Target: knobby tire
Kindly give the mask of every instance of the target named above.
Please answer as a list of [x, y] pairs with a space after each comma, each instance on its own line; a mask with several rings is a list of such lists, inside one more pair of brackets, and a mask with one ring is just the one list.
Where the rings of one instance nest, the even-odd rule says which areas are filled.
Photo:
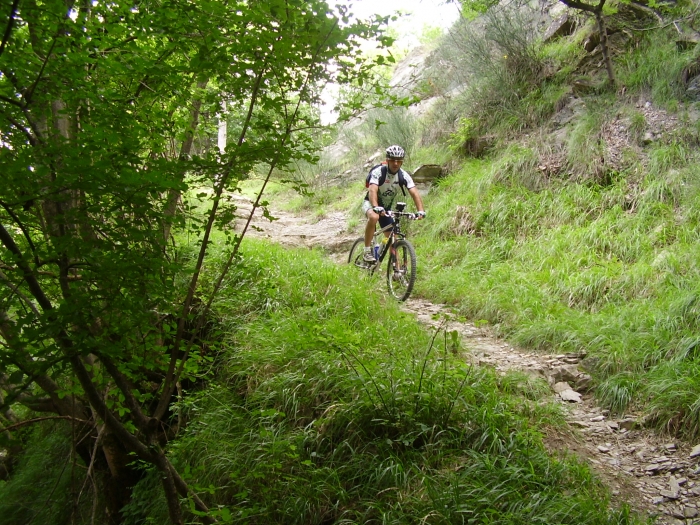
[[389, 293], [399, 301], [405, 301], [410, 295], [416, 279], [416, 254], [414, 249], [410, 242], [406, 240], [400, 240], [394, 243], [395, 254], [390, 254], [389, 261], [387, 265], [387, 282]]

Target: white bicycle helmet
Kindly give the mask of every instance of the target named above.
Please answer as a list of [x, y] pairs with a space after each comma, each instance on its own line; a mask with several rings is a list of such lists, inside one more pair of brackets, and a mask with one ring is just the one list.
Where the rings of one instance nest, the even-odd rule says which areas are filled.
[[386, 158], [403, 159], [405, 156], [405, 152], [403, 148], [397, 145], [391, 145], [386, 150]]

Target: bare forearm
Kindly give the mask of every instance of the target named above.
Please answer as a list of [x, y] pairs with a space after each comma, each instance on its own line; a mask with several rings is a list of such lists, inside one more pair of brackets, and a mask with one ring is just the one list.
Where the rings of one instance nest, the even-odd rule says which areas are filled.
[[418, 211], [424, 211], [424, 208], [421, 196], [417, 189], [415, 187], [410, 189], [409, 188], [409, 193], [412, 197], [414, 201], [416, 207]]
[[378, 187], [375, 185], [370, 185], [369, 189], [368, 194], [369, 201], [373, 208], [378, 206]]

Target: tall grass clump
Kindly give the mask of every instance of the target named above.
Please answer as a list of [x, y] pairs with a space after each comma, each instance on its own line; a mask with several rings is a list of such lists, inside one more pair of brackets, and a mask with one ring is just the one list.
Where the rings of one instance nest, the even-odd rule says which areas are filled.
[[656, 423], [670, 433], [692, 438], [700, 434], [700, 401], [698, 397], [698, 392], [700, 388], [700, 366], [697, 355], [698, 337], [687, 337], [678, 355], [674, 358], [662, 363], [649, 374], [646, 392], [651, 398], [649, 406], [649, 413]]
[[[431, 224], [423, 224], [414, 240], [426, 268], [416, 286], [416, 293], [451, 304], [468, 317], [490, 323], [496, 332], [523, 346], [554, 352], [586, 352], [601, 403], [619, 414], [631, 407], [652, 411], [657, 426], [697, 437], [700, 429], [692, 393], [695, 386], [696, 284], [700, 278], [696, 206], [700, 201], [695, 154], [685, 143], [669, 137], [647, 147], [647, 161], [628, 172], [611, 173], [600, 158], [606, 155], [601, 132], [606, 119], [603, 111], [589, 110], [569, 130], [568, 164], [581, 174], [568, 180], [549, 178], [543, 186], [537, 186], [536, 150], [522, 145], [508, 147], [489, 160], [468, 162], [462, 170], [443, 180], [427, 201]], [[683, 393], [674, 400], [672, 391]]]
[[398, 107], [390, 109], [375, 109], [368, 112], [366, 127], [368, 132], [374, 139], [373, 143], [383, 152], [386, 147], [392, 144], [399, 144], [406, 150], [406, 162], [411, 162], [411, 157], [414, 151], [416, 145], [419, 132], [417, 119], [404, 107]]
[[576, 178], [591, 179], [595, 182], [605, 179], [605, 169], [604, 165], [605, 151], [604, 143], [601, 137], [601, 132], [605, 119], [605, 110], [598, 110], [594, 103], [575, 123], [568, 136], [566, 152], [568, 165], [571, 172]]
[[541, 56], [547, 67], [554, 71], [554, 75], [557, 81], [564, 83], [569, 82], [569, 77], [576, 69], [577, 65], [586, 55], [584, 41], [590, 33], [589, 30], [579, 30], [568, 36], [554, 39], [546, 43], [541, 47], [540, 52]]
[[500, 6], [489, 10], [479, 19], [479, 23], [463, 20], [454, 26], [442, 45], [453, 49], [443, 55], [452, 57], [456, 75], [462, 85], [468, 86], [461, 97], [462, 116], [472, 118], [481, 124], [481, 131], [496, 130], [508, 135], [514, 130], [522, 130], [531, 126], [550, 114], [560, 94], [551, 92], [546, 87], [544, 79], [545, 61], [540, 51], [541, 45], [535, 36], [535, 13], [521, 5], [516, 8], [511, 6]]
[[[183, 437], [169, 444], [171, 458], [223, 522], [235, 523], [319, 524], [324, 523], [453, 523], [468, 519], [515, 523], [611, 524], [636, 523], [624, 508], [614, 510], [606, 492], [585, 467], [570, 458], [553, 458], [546, 453], [540, 434], [530, 423], [538, 410], [530, 400], [539, 400], [541, 385], [521, 379], [499, 379], [490, 370], [471, 368], [459, 357], [460, 347], [455, 334], [427, 333], [375, 288], [384, 283], [362, 278], [352, 268], [335, 266], [311, 251], [291, 251], [253, 242], [246, 244], [243, 275], [262, 275], [260, 283], [245, 281], [256, 293], [242, 296], [249, 306], [241, 305], [228, 317], [222, 307], [226, 338], [216, 381], [185, 396], [177, 408], [190, 420]], [[156, 485], [149, 476], [137, 488], [128, 519], [162, 523], [165, 519]], [[227, 301], [236, 305], [239, 289], [232, 285]], [[148, 500], [156, 502], [146, 511], [142, 504]]]
[[421, 147], [428, 147], [436, 145], [439, 147], [446, 147], [450, 142], [451, 135], [456, 131], [456, 125], [460, 120], [462, 113], [461, 105], [452, 97], [446, 98], [441, 97], [434, 100], [428, 112], [420, 118], [418, 142]]
[[674, 28], [669, 28], [662, 30], [652, 31], [641, 34], [636, 46], [628, 53], [622, 54], [616, 61], [618, 81], [634, 93], [649, 93], [653, 102], [659, 106], [674, 107], [684, 96], [685, 87], [681, 81], [683, 69], [697, 59], [696, 50], [680, 51], [674, 41], [676, 33]]
[[[84, 484], [85, 480], [84, 471], [86, 467], [71, 451], [70, 442], [65, 436], [70, 433], [70, 426], [62, 421], [40, 423], [28, 432], [23, 451], [17, 464], [13, 466], [13, 474], [5, 481], [0, 481], [0, 524], [7, 525], [38, 523], [49, 525], [59, 525], [68, 523], [72, 520], [76, 523], [89, 523], [92, 503], [97, 496], [91, 483]], [[83, 497], [80, 501], [72, 499], [80, 492]]]
[[498, 154], [498, 158], [493, 161], [494, 180], [500, 182], [510, 185], [522, 186], [528, 190], [533, 191], [537, 191], [546, 187], [547, 183], [546, 177], [539, 168], [540, 162], [540, 157], [538, 153], [535, 149], [515, 144], [511, 144]]
[[596, 391], [597, 398], [600, 399], [602, 406], [608, 408], [613, 413], [619, 415], [624, 414], [627, 409], [630, 408], [634, 400], [642, 389], [640, 383], [639, 376], [630, 372], [624, 372], [609, 377], [598, 385]]

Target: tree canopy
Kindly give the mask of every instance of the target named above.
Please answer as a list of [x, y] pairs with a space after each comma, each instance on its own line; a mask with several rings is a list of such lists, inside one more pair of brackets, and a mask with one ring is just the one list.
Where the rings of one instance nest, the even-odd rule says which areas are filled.
[[[160, 470], [172, 523], [184, 523], [180, 498], [188, 498], [203, 521], [216, 520], [168, 460], [163, 448], [182, 423], [170, 406], [183, 380], [197, 375], [198, 365], [205, 358], [207, 312], [233, 261], [242, 237], [231, 230], [233, 206], [224, 198], [255, 167], [265, 166], [268, 174], [298, 158], [314, 158], [310, 135], [319, 122], [314, 105], [325, 82], [355, 82], [373, 67], [359, 55], [359, 39], [381, 37], [383, 19], [367, 23], [351, 22], [344, 7], [331, 8], [320, 0], [270, 0], [260, 1], [186, 0], [122, 1], [13, 0], [1, 6], [0, 82], [0, 401], [5, 440], [12, 440], [12, 431], [36, 419], [38, 411], [71, 421], [75, 449], [90, 470], [102, 474], [109, 521], [116, 522], [139, 472], [134, 466], [135, 458]], [[219, 275], [204, 287], [200, 281], [215, 227], [225, 232], [230, 254]], [[227, 118], [230, 138], [224, 153], [214, 148], [217, 119]], [[187, 199], [196, 190], [209, 198], [205, 215], [192, 214]], [[197, 249], [190, 253], [180, 245], [184, 233], [198, 238]]]

